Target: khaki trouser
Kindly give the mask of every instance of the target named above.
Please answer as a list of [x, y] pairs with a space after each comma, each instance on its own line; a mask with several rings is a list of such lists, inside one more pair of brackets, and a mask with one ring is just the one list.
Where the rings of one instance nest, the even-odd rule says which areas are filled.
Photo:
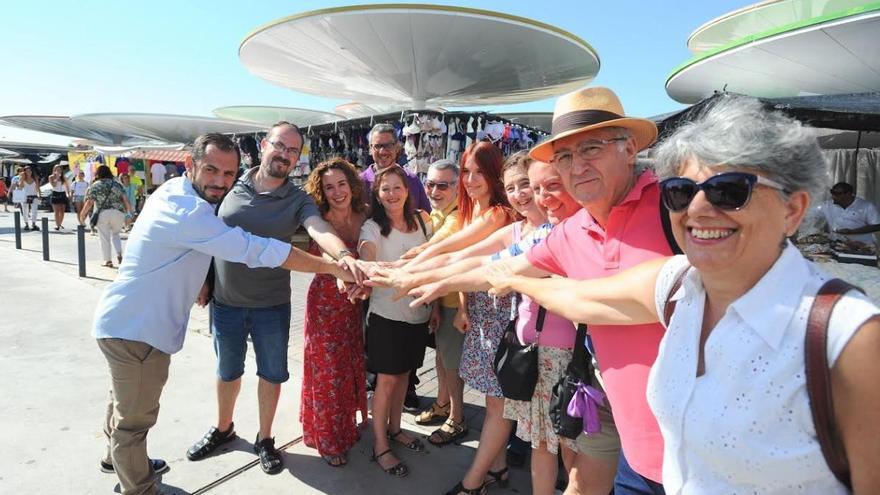
[[146, 438], [149, 429], [157, 422], [160, 396], [168, 375], [170, 355], [142, 342], [111, 338], [97, 340], [99, 347], [107, 360], [111, 377], [111, 385], [104, 430], [109, 445], [103, 461], [112, 463], [120, 482], [122, 495], [157, 494], [156, 477], [148, 460]]

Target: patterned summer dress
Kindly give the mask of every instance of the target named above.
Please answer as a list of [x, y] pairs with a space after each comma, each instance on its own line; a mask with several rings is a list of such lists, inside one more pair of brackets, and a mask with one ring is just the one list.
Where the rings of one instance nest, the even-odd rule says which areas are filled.
[[[366, 424], [367, 405], [362, 316], [361, 304], [352, 304], [337, 289], [335, 276], [325, 274], [317, 274], [311, 283], [308, 291], [304, 324], [303, 382], [300, 415], [305, 445], [317, 449], [322, 456], [344, 454], [359, 440], [358, 427]], [[320, 251], [312, 241], [309, 247], [309, 253], [320, 255]], [[356, 414], [360, 410], [362, 423], [358, 426]]]
[[470, 327], [465, 337], [459, 371], [460, 376], [468, 386], [491, 397], [504, 397], [493, 369], [493, 361], [501, 338], [507, 326], [511, 313], [511, 297], [494, 298], [485, 292], [467, 293], [467, 305], [469, 317]]

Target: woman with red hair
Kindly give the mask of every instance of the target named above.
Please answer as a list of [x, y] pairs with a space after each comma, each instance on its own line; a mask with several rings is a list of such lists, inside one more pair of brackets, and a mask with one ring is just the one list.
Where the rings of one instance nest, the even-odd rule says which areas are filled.
[[[482, 493], [484, 487], [494, 483], [507, 485], [505, 446], [511, 429], [511, 423], [503, 417], [504, 398], [492, 367], [494, 355], [511, 314], [511, 302], [506, 298], [495, 300], [485, 292], [460, 294], [460, 303], [453, 325], [465, 335], [459, 373], [468, 386], [486, 395], [486, 412], [477, 453], [465, 477], [448, 493]], [[514, 220], [515, 214], [508, 203], [502, 179], [503, 155], [495, 145], [488, 141], [479, 141], [469, 146], [462, 155], [458, 197], [459, 223], [461, 230], [440, 242], [430, 246], [403, 268], [408, 271], [419, 271], [434, 267], [431, 258], [444, 253], [461, 250], [482, 240]]]

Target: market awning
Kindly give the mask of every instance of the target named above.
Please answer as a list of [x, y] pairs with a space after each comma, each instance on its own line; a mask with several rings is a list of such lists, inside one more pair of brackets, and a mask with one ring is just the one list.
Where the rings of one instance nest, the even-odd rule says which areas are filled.
[[[854, 131], [880, 131], [880, 92], [781, 98], [759, 98], [770, 108], [778, 110], [798, 120], [814, 127]], [[718, 93], [678, 112], [651, 117], [658, 125], [661, 135], [665, 135], [682, 123], [688, 121], [717, 99], [725, 97], [734, 93]]]
[[171, 150], [136, 150], [123, 154], [123, 156], [133, 159], [141, 159], [168, 162], [183, 162], [191, 153], [187, 151]]

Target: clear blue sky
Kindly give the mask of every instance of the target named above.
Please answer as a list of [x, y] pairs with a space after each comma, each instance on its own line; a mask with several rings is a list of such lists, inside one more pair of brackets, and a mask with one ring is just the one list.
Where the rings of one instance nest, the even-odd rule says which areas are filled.
[[[0, 29], [0, 115], [21, 114], [67, 115], [96, 112], [144, 112], [210, 115], [213, 108], [230, 105], [275, 105], [311, 108], [329, 111], [341, 101], [297, 93], [270, 84], [249, 73], [240, 63], [237, 55], [240, 42], [252, 29], [282, 17], [314, 9], [372, 2], [264, 0], [249, 2], [186, 0], [92, 0], [70, 1], [23, 0], [4, 4]], [[663, 85], [672, 69], [690, 56], [685, 43], [689, 34], [704, 22], [754, 2], [742, 0], [619, 0], [615, 2], [586, 0], [487, 1], [473, 0], [466, 2], [432, 2], [494, 10], [533, 19], [567, 30], [589, 42], [598, 52], [603, 66], [592, 84], [613, 87], [630, 115], [651, 116], [682, 107], [667, 96]], [[552, 99], [492, 109], [511, 111], [553, 111]], [[21, 133], [0, 126], [0, 140], [12, 139]]]

